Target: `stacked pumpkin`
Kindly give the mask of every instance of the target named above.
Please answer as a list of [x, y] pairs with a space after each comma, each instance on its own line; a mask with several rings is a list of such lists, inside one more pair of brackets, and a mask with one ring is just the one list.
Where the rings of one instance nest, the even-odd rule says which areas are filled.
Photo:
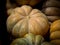
[[54, 43], [56, 45], [60, 45], [60, 19], [55, 21], [51, 24], [50, 31], [50, 37], [51, 43]]
[[[27, 5], [24, 5], [20, 7], [16, 7], [16, 8], [14, 8], [11, 13], [9, 13], [9, 15], [7, 19], [6, 25], [7, 24], [7, 30], [10, 34], [13, 35], [15, 38], [19, 38], [15, 40], [13, 39], [13, 42], [11, 43], [11, 45], [40, 45], [41, 44], [41, 45], [46, 45], [47, 44], [47, 45], [50, 45], [50, 43], [49, 42], [43, 42], [44, 39], [42, 37], [46, 36], [46, 34], [48, 32], [49, 29], [49, 23], [46, 15], [41, 12], [40, 10], [37, 9], [32, 9], [33, 8]], [[25, 36], [26, 35], [26, 36]], [[43, 43], [42, 42], [43, 42]], [[42, 44], [41, 43], [42, 43]]]
[[44, 38], [40, 35], [36, 35], [29, 33], [30, 34], [26, 34], [23, 38], [18, 38], [12, 41], [13, 42], [9, 45], [54, 45], [52, 43], [46, 42], [45, 42]]
[[49, 21], [52, 22], [56, 20], [60, 19], [60, 7], [59, 3], [60, 5], [60, 0], [48, 0], [44, 3], [42, 11], [47, 15]]

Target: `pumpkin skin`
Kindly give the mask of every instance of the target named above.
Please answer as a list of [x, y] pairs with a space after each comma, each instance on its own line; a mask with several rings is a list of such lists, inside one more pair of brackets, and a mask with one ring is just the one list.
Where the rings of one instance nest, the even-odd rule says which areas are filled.
[[57, 40], [51, 40], [50, 42], [56, 45], [60, 45], [60, 39], [55, 39]]
[[18, 5], [27, 5], [34, 6], [40, 2], [42, 0], [15, 0]]
[[17, 45], [15, 44], [20, 45], [24, 45], [22, 44], [26, 45], [24, 44], [29, 45], [40, 45], [44, 40], [44, 38], [40, 35], [35, 35], [30, 33], [28, 34], [27, 34], [23, 37], [25, 38], [19, 38], [12, 41], [11, 45]]
[[9, 33], [13, 33], [11, 34], [17, 37], [22, 37], [26, 34], [28, 33], [32, 33], [36, 35], [40, 35], [44, 36], [48, 31], [49, 27], [49, 23], [47, 17], [44, 15], [46, 14], [44, 14], [40, 11], [37, 9], [33, 9], [29, 6], [25, 5], [24, 6], [15, 8], [13, 13], [8, 17], [7, 21], [6, 25], [7, 23], [7, 30]]
[[60, 9], [60, 4], [59, 6], [60, 2], [60, 1], [54, 0], [49, 0], [45, 2], [43, 6], [43, 8], [48, 7], [59, 7]]
[[47, 15], [50, 16], [60, 16], [60, 8], [52, 7], [48, 7], [41, 10]]
[[52, 32], [50, 35], [50, 39], [52, 40], [56, 39], [60, 39], [60, 31], [54, 31], [56, 32]]
[[60, 19], [60, 17], [58, 16], [47, 16], [48, 20], [52, 22], [54, 22], [56, 20]]
[[50, 33], [57, 31], [60, 31], [60, 20], [57, 20], [53, 22], [50, 27]]

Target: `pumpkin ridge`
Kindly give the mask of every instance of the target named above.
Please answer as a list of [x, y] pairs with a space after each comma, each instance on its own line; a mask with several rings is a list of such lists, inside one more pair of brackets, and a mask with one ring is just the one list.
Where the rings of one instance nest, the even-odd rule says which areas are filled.
[[[41, 25], [41, 23], [39, 23], [41, 20], [38, 21], [36, 17], [36, 22], [37, 22], [37, 24], [39, 24], [42, 29], [42, 30], [45, 30], [44, 27]], [[44, 24], [47, 24], [44, 18], [41, 17], [38, 18], [43, 19], [45, 23]], [[46, 33], [44, 31], [41, 32]], [[47, 26], [45, 27], [47, 29]], [[43, 21], [42, 22], [43, 22]], [[43, 27], [43, 28], [42, 27]]]
[[[15, 21], [15, 23], [13, 24], [13, 28], [17, 22], [21, 20], [20, 18], [17, 21]], [[7, 19], [6, 25], [8, 23], [8, 20], [11, 18], [12, 15], [11, 16], [9, 16], [9, 18]], [[11, 29], [8, 29], [8, 26], [7, 27], [8, 30], [11, 30], [10, 32], [12, 31], [12, 26]], [[17, 19], [17, 18], [16, 18]], [[11, 24], [10, 24], [11, 25]], [[8, 32], [9, 32], [9, 31]]]
[[[28, 21], [27, 20], [29, 19], [24, 19], [24, 20], [21, 26], [19, 31], [21, 35], [21, 31], [23, 24], [27, 23], [26, 24], [27, 26], [24, 27], [25, 31], [26, 29], [27, 31], [25, 34], [29, 33], [28, 32]], [[25, 27], [26, 27], [26, 28], [25, 29]]]
[[[14, 29], [15, 29], [17, 24], [20, 23], [22, 23], [18, 26], [21, 27], [21, 26], [24, 20], [20, 20], [20, 21], [16, 23], [13, 27], [12, 33], [12, 35], [14, 31], [15, 33]], [[17, 33], [18, 37], [20, 36], [18, 35]], [[20, 29], [21, 28], [19, 28], [19, 29]], [[19, 33], [19, 30], [18, 31]], [[14, 33], [14, 35], [15, 35], [15, 34]], [[22, 21], [22, 22], [21, 22], [21, 21]]]
[[[35, 27], [34, 27], [34, 22], [39, 25], [34, 19], [32, 19], [33, 21], [30, 22], [32, 26], [35, 29]], [[39, 33], [37, 33], [38, 31], [37, 30], [34, 30], [35, 31], [35, 34], [37, 33], [38, 35]], [[39, 28], [40, 26], [38, 26]], [[39, 30], [42, 31], [42, 30]], [[31, 19], [30, 19], [31, 20]], [[31, 29], [30, 29], [31, 30]], [[30, 31], [31, 32], [31, 31]], [[41, 34], [41, 33], [40, 33]]]
[[[29, 6], [25, 5], [21, 7], [24, 11], [27, 17], [29, 15], [32, 10], [33, 9]], [[29, 10], [26, 9], [30, 8], [29, 9]], [[29, 12], [28, 13], [28, 11], [29, 11]]]

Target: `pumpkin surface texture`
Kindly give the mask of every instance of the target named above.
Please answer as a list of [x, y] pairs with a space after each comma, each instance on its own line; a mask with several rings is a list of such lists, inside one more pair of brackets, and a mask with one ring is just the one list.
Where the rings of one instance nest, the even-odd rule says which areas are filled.
[[18, 38], [12, 41], [11, 45], [41, 45], [41, 44], [44, 40], [44, 38], [40, 35], [35, 35], [30, 33], [28, 34], [27, 34], [23, 37], [25, 38]]
[[15, 8], [13, 13], [11, 13], [7, 20], [7, 24], [6, 22], [7, 26], [7, 30], [9, 33], [13, 33], [11, 34], [18, 37], [23, 37], [24, 35], [28, 33], [32, 33], [36, 35], [40, 35], [44, 36], [48, 31], [49, 27], [49, 23], [47, 17], [46, 18], [45, 14], [43, 14], [40, 10], [36, 9], [32, 9], [30, 6], [24, 5], [23, 6]]

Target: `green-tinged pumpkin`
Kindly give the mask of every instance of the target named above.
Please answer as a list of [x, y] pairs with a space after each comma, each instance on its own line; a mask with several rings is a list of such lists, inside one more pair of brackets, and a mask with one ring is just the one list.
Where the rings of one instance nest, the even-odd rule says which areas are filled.
[[52, 22], [54, 22], [56, 20], [60, 19], [60, 16], [47, 16], [48, 20]]
[[40, 35], [35, 35], [30, 33], [28, 34], [27, 34], [23, 37], [25, 38], [19, 38], [12, 41], [11, 45], [41, 45], [41, 44], [44, 40], [44, 38]]
[[43, 14], [40, 10], [36, 9], [32, 9], [30, 6], [24, 5], [23, 6], [15, 8], [13, 13], [11, 13], [7, 20], [6, 25], [7, 23], [7, 30], [9, 33], [13, 33], [11, 34], [17, 37], [22, 37], [26, 34], [28, 33], [32, 33], [36, 35], [40, 35], [44, 36], [48, 31], [49, 27], [49, 23], [47, 17], [46, 18], [45, 14]]
[[55, 45], [49, 42], [44, 42], [40, 45]]
[[50, 43], [52, 43], [56, 45], [60, 45], [60, 39], [55, 39], [57, 40], [51, 40]]
[[42, 10], [46, 15], [51, 16], [60, 16], [60, 8], [52, 7], [46, 7], [48, 8], [43, 8]]
[[52, 33], [56, 31], [60, 31], [60, 19], [55, 21], [51, 24], [50, 29], [50, 33]]
[[15, 0], [18, 5], [27, 5], [25, 4], [29, 5], [34, 6], [40, 2], [42, 0]]

